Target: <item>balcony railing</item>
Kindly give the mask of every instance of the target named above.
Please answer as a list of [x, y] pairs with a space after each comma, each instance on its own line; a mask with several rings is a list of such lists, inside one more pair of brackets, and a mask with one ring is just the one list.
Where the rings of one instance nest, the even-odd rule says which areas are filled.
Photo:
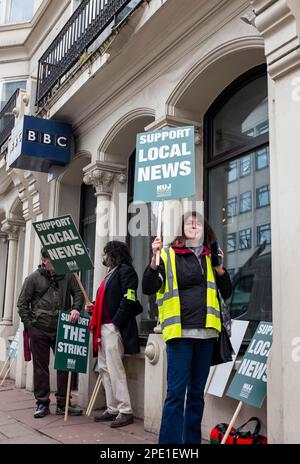
[[[82, 54], [97, 38], [114, 19], [132, 0], [83, 0], [49, 47], [39, 60], [38, 73], [37, 102], [38, 107], [41, 107], [51, 96], [54, 87], [59, 87], [62, 79], [66, 74], [77, 62]], [[132, 10], [141, 2], [135, 1]]]
[[10, 98], [0, 112], [0, 147], [3, 145], [10, 135], [15, 123], [15, 118], [13, 110], [16, 106], [17, 99], [20, 89], [17, 89]]

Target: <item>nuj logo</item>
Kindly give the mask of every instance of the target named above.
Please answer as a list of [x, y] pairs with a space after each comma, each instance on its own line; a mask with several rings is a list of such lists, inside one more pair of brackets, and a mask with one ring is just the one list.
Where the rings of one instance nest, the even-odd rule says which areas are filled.
[[168, 194], [171, 195], [171, 192], [172, 188], [171, 184], [159, 184], [161, 185], [157, 185], [157, 195], [164, 195]]

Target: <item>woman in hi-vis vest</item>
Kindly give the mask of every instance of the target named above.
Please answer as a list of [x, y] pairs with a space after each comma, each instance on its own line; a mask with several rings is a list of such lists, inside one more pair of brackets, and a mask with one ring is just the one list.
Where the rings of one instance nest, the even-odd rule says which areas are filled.
[[[167, 373], [167, 394], [163, 410], [159, 439], [159, 444], [201, 444], [201, 424], [204, 406], [204, 390], [210, 368], [215, 340], [221, 330], [220, 307], [218, 297], [218, 289], [225, 300], [231, 295], [232, 287], [229, 275], [222, 264], [212, 267], [210, 244], [216, 240], [215, 234], [206, 220], [198, 212], [190, 212], [183, 216], [181, 234], [168, 247], [162, 248], [162, 240], [157, 236], [152, 244], [153, 257], [143, 276], [142, 287], [145, 294], [156, 294], [159, 313], [159, 318], [166, 347], [168, 368]], [[156, 266], [156, 253], [161, 250], [160, 265]], [[218, 254], [223, 261], [224, 253], [220, 248]]]

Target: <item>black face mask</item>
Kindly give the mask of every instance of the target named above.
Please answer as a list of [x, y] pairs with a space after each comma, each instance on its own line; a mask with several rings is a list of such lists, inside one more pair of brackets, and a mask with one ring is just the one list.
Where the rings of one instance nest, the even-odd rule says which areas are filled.
[[105, 258], [103, 258], [102, 263], [103, 265], [107, 267], [107, 262]]

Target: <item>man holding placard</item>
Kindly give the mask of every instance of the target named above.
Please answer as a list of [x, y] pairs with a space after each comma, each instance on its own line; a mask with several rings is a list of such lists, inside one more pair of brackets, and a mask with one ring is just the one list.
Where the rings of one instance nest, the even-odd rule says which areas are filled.
[[[42, 251], [41, 266], [26, 278], [22, 287], [17, 304], [20, 317], [29, 333], [33, 361], [34, 381], [34, 392], [37, 404], [34, 414], [34, 418], [41, 418], [49, 414], [50, 393], [49, 376], [49, 365], [50, 347], [54, 352], [55, 346], [59, 309], [70, 311], [70, 322], [75, 324], [79, 317], [83, 304], [83, 296], [74, 274], [57, 275], [45, 249]], [[67, 390], [68, 372], [57, 370], [57, 403], [56, 414], [61, 415], [65, 414], [65, 407]], [[82, 415], [82, 410], [76, 407], [69, 406], [68, 415]]]

